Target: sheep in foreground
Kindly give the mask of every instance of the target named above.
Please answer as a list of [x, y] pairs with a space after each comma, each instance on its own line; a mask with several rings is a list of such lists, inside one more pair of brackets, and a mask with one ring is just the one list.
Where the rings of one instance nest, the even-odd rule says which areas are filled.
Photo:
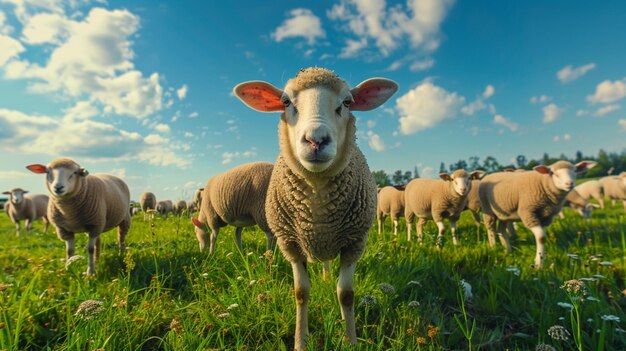
[[18, 187], [2, 193], [9, 196], [9, 200], [5, 204], [5, 211], [16, 227], [16, 236], [20, 236], [21, 224], [21, 220], [25, 220], [25, 226], [27, 231], [31, 230], [33, 222], [38, 219], [41, 218], [44, 223], [44, 232], [47, 232], [49, 223], [47, 216], [48, 196], [43, 194], [25, 195], [29, 192]]
[[[596, 204], [591, 203], [580, 195], [576, 189], [576, 186], [572, 191], [568, 193], [563, 204], [563, 208], [568, 206], [579, 213], [583, 218], [588, 219], [591, 217], [591, 213], [593, 208], [599, 208], [600, 206]], [[559, 213], [559, 217], [564, 220], [564, 214], [562, 209]]]
[[173, 204], [171, 200], [158, 201], [155, 209], [163, 218], [167, 218], [168, 214], [173, 212], [174, 208]]
[[147, 220], [148, 214], [148, 210], [155, 210], [156, 208], [157, 202], [155, 194], [151, 192], [144, 192], [141, 196], [139, 201], [141, 209], [144, 213], [144, 220]]
[[377, 202], [377, 210], [378, 232], [379, 236], [382, 232], [382, 226], [386, 216], [388, 215], [391, 217], [394, 227], [394, 236], [397, 236], [398, 223], [398, 219], [404, 216], [404, 187], [394, 186], [386, 186], [378, 191]]
[[588, 170], [597, 163], [590, 161], [582, 161], [574, 165], [566, 161], [558, 161], [549, 167], [544, 165], [536, 166], [533, 171], [525, 172], [501, 172], [491, 174], [482, 179], [479, 188], [479, 193], [484, 221], [488, 232], [489, 244], [494, 247], [496, 243], [496, 232], [507, 252], [512, 252], [508, 237], [503, 225], [495, 226], [498, 219], [503, 223], [510, 221], [521, 221], [535, 236], [537, 247], [534, 263], [536, 268], [541, 268], [545, 260], [545, 227], [551, 224], [553, 217], [560, 212], [567, 195], [574, 187], [576, 174]]
[[602, 185], [604, 190], [604, 195], [612, 200], [612, 204], [615, 205], [615, 200], [622, 200], [626, 212], [626, 172], [622, 172], [617, 176], [610, 176], [599, 179]]
[[414, 217], [418, 217], [418, 222], [416, 226], [419, 243], [423, 241], [423, 227], [428, 219], [433, 219], [438, 227], [438, 235], [437, 242], [438, 246], [442, 246], [444, 229], [443, 218], [449, 218], [454, 245], [458, 245], [458, 238], [456, 234], [456, 223], [467, 204], [467, 196], [471, 189], [472, 180], [479, 179], [484, 175], [484, 171], [474, 171], [469, 173], [461, 169], [454, 171], [451, 175], [447, 173], [440, 173], [441, 180], [421, 178], [411, 180], [407, 185], [405, 191], [405, 216], [407, 224], [407, 239], [411, 241], [411, 228]]
[[200, 250], [204, 251], [209, 238], [207, 229], [210, 229], [209, 254], [213, 255], [219, 228], [230, 224], [236, 227], [235, 233], [238, 247], [242, 251], [242, 231], [244, 227], [256, 225], [267, 235], [267, 249], [271, 250], [274, 246], [274, 237], [267, 223], [265, 211], [265, 205], [266, 195], [273, 167], [272, 163], [264, 162], [254, 162], [233, 168], [210, 179], [204, 188], [198, 218], [192, 218], [196, 235], [199, 242]]
[[604, 190], [602, 184], [599, 180], [591, 180], [580, 184], [575, 187], [574, 189], [583, 199], [588, 200], [591, 198], [593, 198], [598, 201], [601, 209], [604, 209], [605, 204], [604, 201]]
[[265, 82], [257, 81], [242, 83], [235, 87], [234, 94], [251, 108], [263, 112], [282, 112], [278, 128], [280, 150], [271, 178], [267, 194], [266, 213], [269, 227], [276, 236], [282, 253], [292, 265], [296, 306], [295, 350], [305, 349], [308, 335], [308, 308], [310, 289], [310, 281], [306, 267], [306, 262], [327, 261], [340, 255], [340, 266], [337, 293], [346, 327], [345, 337], [353, 344], [357, 343], [354, 313], [354, 299], [353, 280], [356, 264], [364, 250], [369, 230], [376, 215], [376, 187], [365, 159], [356, 144], [356, 120], [351, 111], [367, 111], [382, 105], [398, 88], [395, 82], [380, 78], [366, 80], [350, 90], [346, 82], [331, 71], [321, 68], [308, 68], [300, 71], [297, 76], [289, 80], [283, 90]]
[[120, 254], [124, 252], [124, 239], [130, 227], [131, 222], [129, 210], [130, 202], [130, 194], [127, 184], [120, 178], [106, 174], [98, 174], [90, 175], [88, 171], [72, 160], [67, 158], [57, 158], [46, 166], [41, 164], [33, 164], [25, 167], [31, 171], [40, 174], [46, 174], [46, 186], [51, 195], [48, 207], [48, 218], [56, 229], [58, 237], [66, 242], [66, 259], [73, 257], [75, 250], [74, 235], [78, 232], [86, 232], [88, 236], [87, 250], [88, 254], [88, 264], [87, 275], [95, 275], [95, 263], [101, 251], [100, 234], [118, 226], [117, 242]]
[[174, 209], [173, 210], [174, 214], [179, 216], [182, 215], [187, 208], [187, 204], [186, 201], [182, 200], [178, 200], [174, 205]]

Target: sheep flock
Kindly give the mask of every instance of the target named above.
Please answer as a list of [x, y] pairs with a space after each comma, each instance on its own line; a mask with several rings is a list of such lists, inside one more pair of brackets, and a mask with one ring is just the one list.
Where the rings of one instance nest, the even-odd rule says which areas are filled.
[[[561, 160], [551, 165], [540, 165], [529, 171], [486, 173], [480, 170], [462, 170], [439, 174], [439, 179], [415, 178], [403, 186], [377, 188], [365, 157], [357, 145], [356, 111], [369, 111], [381, 106], [399, 89], [396, 83], [385, 78], [370, 78], [352, 88], [332, 71], [318, 67], [303, 69], [281, 88], [264, 81], [247, 81], [236, 86], [232, 92], [242, 103], [259, 112], [276, 113], [278, 150], [275, 163], [255, 162], [239, 166], [204, 181], [206, 185], [194, 193], [190, 199], [160, 199], [152, 192], [144, 191], [137, 203], [131, 203], [129, 188], [123, 179], [107, 174], [91, 174], [75, 160], [59, 157], [46, 164], [23, 165], [33, 173], [45, 175], [44, 183], [48, 194], [30, 194], [20, 187], [5, 190], [10, 199], [4, 207], [19, 236], [25, 234], [20, 221], [25, 221], [26, 234], [37, 219], [53, 226], [59, 239], [65, 242], [67, 261], [75, 254], [75, 233], [87, 233], [88, 275], [96, 275], [96, 262], [102, 250], [100, 235], [117, 227], [117, 246], [120, 255], [125, 251], [124, 240], [131, 226], [131, 220], [158, 221], [171, 216], [179, 216], [194, 232], [185, 234], [190, 240], [195, 234], [202, 255], [216, 255], [216, 239], [220, 229], [228, 225], [235, 227], [237, 245], [241, 251], [243, 227], [257, 226], [266, 234], [268, 251], [277, 246], [292, 268], [296, 312], [294, 346], [296, 350], [305, 350], [309, 332], [308, 315], [311, 287], [307, 262], [328, 262], [339, 256], [339, 268], [336, 292], [345, 326], [345, 341], [357, 344], [354, 307], [355, 303], [354, 281], [356, 266], [366, 247], [370, 230], [376, 221], [378, 235], [382, 235], [386, 216], [391, 218], [395, 238], [400, 237], [399, 222], [403, 216], [406, 222], [406, 238], [410, 245], [424, 245], [424, 226], [430, 220], [435, 221], [438, 250], [444, 247], [446, 228], [443, 220], [448, 221], [453, 245], [461, 245], [464, 237], [457, 232], [456, 223], [463, 211], [470, 211], [478, 226], [485, 225], [490, 246], [496, 246], [498, 240], [507, 254], [514, 251], [509, 237], [516, 234], [513, 224], [521, 223], [533, 234], [536, 244], [535, 269], [541, 269], [546, 263], [546, 229], [565, 207], [571, 207], [586, 218], [590, 217], [594, 208], [605, 208], [605, 196], [613, 202], [622, 201], [626, 212], [626, 172], [575, 185], [577, 175], [595, 166], [594, 161], [582, 161], [576, 164]], [[416, 224], [417, 240], [411, 241], [412, 224]]]

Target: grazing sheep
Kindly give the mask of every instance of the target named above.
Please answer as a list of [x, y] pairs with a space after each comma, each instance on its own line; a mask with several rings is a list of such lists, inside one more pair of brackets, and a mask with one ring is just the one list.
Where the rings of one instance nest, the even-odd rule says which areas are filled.
[[626, 212], [626, 172], [622, 172], [617, 176], [610, 176], [599, 179], [604, 189], [604, 195], [612, 200], [612, 204], [615, 205], [615, 200], [622, 200]]
[[173, 212], [174, 209], [173, 204], [171, 200], [166, 200], [157, 202], [155, 210], [164, 218], [167, 218], [168, 214]]
[[376, 215], [376, 187], [364, 156], [356, 145], [356, 120], [351, 111], [374, 109], [382, 104], [398, 90], [396, 82], [380, 78], [366, 80], [350, 90], [346, 82], [331, 71], [321, 68], [308, 68], [300, 71], [296, 77], [289, 80], [283, 91], [266, 82], [254, 81], [240, 84], [234, 88], [235, 95], [251, 108], [263, 112], [282, 112], [278, 128], [280, 152], [274, 167], [267, 195], [266, 210], [269, 227], [276, 236], [282, 253], [292, 265], [296, 306], [295, 350], [304, 350], [308, 333], [308, 308], [310, 289], [310, 281], [305, 262], [328, 261], [340, 255], [340, 266], [337, 294], [341, 307], [341, 313], [346, 322], [346, 338], [353, 344], [357, 343], [354, 313], [354, 299], [353, 280], [356, 264], [364, 250], [369, 230]]
[[[583, 218], [588, 219], [591, 217], [591, 213], [593, 208], [599, 208], [599, 205], [590, 203], [577, 192], [577, 186], [572, 191], [568, 193], [563, 204], [563, 207], [569, 206], [580, 214]], [[564, 220], [564, 214], [562, 209], [559, 213], [559, 217]]]
[[421, 178], [411, 180], [407, 185], [405, 191], [405, 216], [407, 224], [407, 239], [411, 241], [411, 228], [414, 217], [418, 216], [418, 222], [416, 226], [419, 243], [423, 241], [423, 227], [428, 219], [433, 219], [438, 227], [438, 234], [437, 243], [439, 247], [443, 244], [444, 218], [449, 218], [454, 245], [458, 245], [458, 239], [456, 233], [456, 224], [467, 203], [467, 197], [472, 185], [471, 180], [479, 179], [484, 175], [484, 171], [474, 171], [469, 173], [459, 168], [451, 174], [445, 173], [440, 173], [441, 180]]
[[204, 188], [200, 188], [196, 190], [194, 194], [193, 201], [192, 199], [195, 209], [199, 210], [201, 208], [202, 194], [204, 190]]
[[[482, 179], [479, 188], [479, 193], [484, 221], [487, 228], [490, 246], [495, 246], [496, 242], [495, 236], [497, 232], [501, 242], [508, 252], [512, 251], [504, 226], [507, 221], [521, 221], [534, 234], [537, 244], [536, 255], [534, 263], [536, 268], [541, 268], [545, 260], [545, 227], [551, 223], [553, 218], [561, 209], [568, 193], [574, 188], [576, 175], [593, 167], [597, 163], [590, 161], [582, 161], [574, 165], [566, 161], [558, 161], [549, 167], [544, 165], [536, 166], [533, 171], [523, 172], [500, 172], [491, 174]], [[500, 220], [500, 224], [496, 229], [496, 220]]]
[[40, 164], [29, 165], [25, 168], [37, 174], [47, 174], [46, 185], [51, 196], [48, 206], [48, 218], [55, 227], [59, 238], [66, 242], [66, 260], [74, 255], [75, 248], [74, 237], [76, 232], [86, 232], [88, 236], [87, 250], [88, 254], [88, 264], [87, 275], [95, 275], [95, 263], [101, 251], [100, 234], [118, 226], [118, 246], [120, 254], [124, 252], [124, 239], [131, 225], [129, 210], [130, 202], [130, 194], [127, 184], [119, 178], [108, 174], [98, 174], [90, 175], [88, 171], [72, 160], [67, 158], [59, 158], [54, 160], [47, 166]]
[[144, 221], [147, 220], [148, 216], [148, 210], [155, 210], [156, 208], [157, 202], [155, 194], [151, 192], [144, 192], [141, 196], [139, 201], [141, 209], [144, 213]]
[[137, 207], [132, 207], [131, 205], [130, 212], [131, 217], [136, 215], [140, 213], [141, 212], [141, 208]]
[[23, 195], [29, 192], [18, 187], [2, 193], [9, 196], [9, 200], [5, 204], [5, 211], [16, 227], [16, 236], [20, 236], [21, 224], [21, 220], [25, 220], [26, 231], [29, 231], [32, 227], [32, 222], [40, 218], [41, 218], [44, 223], [44, 232], [47, 232], [49, 223], [47, 216], [48, 196], [43, 194]]
[[178, 216], [182, 215], [187, 208], [187, 204], [185, 200], [178, 200], [174, 205], [173, 213]]
[[602, 184], [599, 180], [591, 180], [580, 184], [575, 187], [574, 189], [583, 199], [588, 200], [592, 197], [597, 200], [599, 204], [601, 209], [604, 209], [605, 204], [604, 201], [604, 192]]
[[404, 187], [396, 186], [386, 186], [379, 190], [378, 189], [377, 204], [377, 210], [378, 232], [379, 236], [382, 232], [382, 226], [386, 216], [390, 215], [394, 225], [394, 236], [397, 236], [398, 223], [398, 219], [404, 216]]
[[193, 215], [196, 211], [196, 207], [194, 202], [193, 200], [191, 201], [187, 201], [186, 204], [187, 213], [190, 218], [194, 216]]
[[267, 236], [267, 249], [271, 250], [274, 245], [274, 237], [267, 223], [265, 211], [265, 203], [267, 190], [273, 167], [272, 163], [262, 162], [255, 162], [236, 167], [213, 177], [207, 182], [202, 194], [201, 206], [198, 219], [193, 218], [192, 221], [195, 225], [195, 232], [202, 252], [206, 247], [207, 239], [207, 226], [211, 231], [209, 246], [209, 254], [213, 255], [217, 236], [220, 228], [229, 224], [236, 227], [236, 237], [238, 249], [242, 250], [242, 233], [243, 227], [257, 225]]

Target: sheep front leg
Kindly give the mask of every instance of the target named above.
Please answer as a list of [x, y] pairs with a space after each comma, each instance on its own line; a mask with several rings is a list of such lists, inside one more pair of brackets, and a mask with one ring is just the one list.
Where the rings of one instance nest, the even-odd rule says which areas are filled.
[[378, 231], [378, 235], [380, 236], [382, 232], [382, 221], [381, 216], [377, 216]]
[[394, 229], [394, 237], [397, 237], [398, 233], [398, 219], [393, 219]]
[[30, 218], [26, 218], [25, 223], [25, 227], [27, 232], [31, 230], [32, 228], [32, 220]]
[[512, 225], [512, 221], [500, 221], [497, 228], [499, 229], [497, 231], [498, 237], [501, 243], [506, 250], [507, 254], [512, 252], [512, 247], [511, 247], [507, 233], [507, 228]]
[[407, 229], [407, 240], [410, 241], [411, 239], [411, 231], [412, 223], [414, 218], [414, 214], [408, 211], [405, 211], [405, 217]]
[[95, 275], [95, 250], [96, 242], [98, 241], [99, 233], [90, 233], [88, 239], [87, 245], [88, 257], [88, 268], [86, 272], [86, 275], [91, 276]]
[[65, 241], [66, 247], [66, 261], [70, 258], [75, 255], [75, 245], [74, 234], [72, 233], [64, 233], [63, 236], [65, 237], [61, 238]]
[[219, 227], [216, 226], [211, 228], [210, 240], [209, 249], [209, 255], [211, 255], [211, 257], [214, 253], [215, 246], [218, 233], [219, 233]]
[[436, 242], [436, 246], [441, 249], [443, 247], [444, 241], [444, 233], [445, 227], [443, 221], [440, 219], [435, 221], [438, 228], [438, 234]]
[[535, 268], [538, 269], [542, 268], [546, 258], [546, 254], [545, 243], [546, 239], [545, 230], [540, 226], [534, 226], [529, 228], [533, 233], [535, 237], [536, 241], [536, 254], [534, 262]]
[[423, 228], [426, 222], [426, 219], [424, 218], [418, 218], [418, 221], [416, 225], [416, 229], [418, 237], [418, 243], [420, 243], [420, 245], [423, 241]]
[[292, 267], [294, 279], [294, 286], [296, 305], [296, 325], [294, 347], [295, 350], [305, 350], [309, 332], [308, 327], [308, 305], [310, 293], [310, 281], [306, 266], [306, 262], [292, 262]]
[[451, 228], [452, 237], [453, 241], [453, 245], [457, 245], [459, 244], [459, 240], [456, 233], [456, 221], [451, 220], [450, 222]]
[[[124, 254], [126, 246], [125, 245], [125, 238], [130, 228], [131, 222], [131, 218], [127, 217], [118, 227], [117, 244], [118, 242], [118, 252], [120, 255]], [[99, 246], [99, 242], [98, 240], [98, 244]]]
[[485, 224], [487, 230], [489, 246], [494, 247], [496, 246], [495, 232], [496, 230], [496, 217], [494, 216], [488, 215], [483, 213], [483, 220]]
[[267, 241], [266, 248], [269, 251], [273, 251], [275, 246], [276, 242], [275, 236], [269, 231], [267, 231], [265, 232]]
[[330, 275], [330, 265], [329, 261], [324, 261], [323, 264], [323, 279], [327, 279]]
[[239, 250], [243, 252], [242, 241], [242, 235], [243, 227], [236, 227], [235, 234], [237, 246]]
[[349, 341], [352, 344], [356, 344], [357, 342], [354, 311], [354, 282], [353, 280], [356, 266], [356, 262], [345, 262], [342, 255], [340, 259], [340, 264], [339, 277], [337, 287], [337, 294], [341, 308], [342, 319], [346, 321], [345, 340]]
[[21, 226], [20, 221], [15, 221], [16, 232], [16, 236], [20, 236], [20, 234]]

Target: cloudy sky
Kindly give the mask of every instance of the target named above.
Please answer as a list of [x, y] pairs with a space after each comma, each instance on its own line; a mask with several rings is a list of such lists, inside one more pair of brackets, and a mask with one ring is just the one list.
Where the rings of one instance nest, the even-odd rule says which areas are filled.
[[370, 77], [381, 76], [398, 81], [401, 90], [380, 109], [358, 113], [358, 142], [373, 170], [412, 170], [416, 165], [423, 176], [433, 176], [441, 161], [448, 163], [473, 156], [494, 156], [503, 164], [522, 154], [531, 159], [545, 153], [573, 155], [577, 149], [592, 155], [600, 149], [621, 152], [626, 146], [626, 110], [622, 108], [626, 97], [626, 1], [418, 1], [349, 0], [331, 1], [179, 1], [0, 0], [0, 189], [18, 187], [44, 193], [43, 177], [26, 173], [25, 164], [46, 163], [59, 156], [73, 157], [93, 173], [113, 173], [129, 182], [134, 200], [146, 189], [155, 192], [160, 199], [186, 198], [211, 176], [240, 164], [258, 160], [273, 161], [277, 154], [276, 128], [279, 115], [253, 112], [231, 95], [232, 88], [241, 81], [266, 80], [280, 87], [302, 67], [319, 66], [333, 69], [352, 86]]

